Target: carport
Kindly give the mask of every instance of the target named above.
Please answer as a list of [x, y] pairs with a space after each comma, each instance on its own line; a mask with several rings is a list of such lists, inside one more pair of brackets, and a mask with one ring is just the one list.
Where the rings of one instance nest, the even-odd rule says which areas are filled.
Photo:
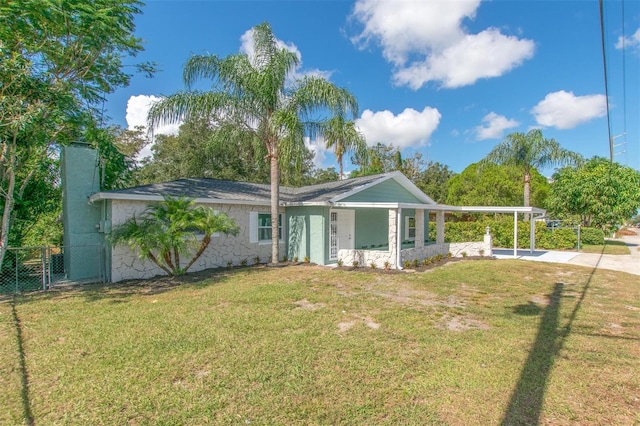
[[491, 206], [453, 206], [437, 204], [429, 206], [429, 210], [440, 211], [443, 216], [445, 212], [470, 213], [494, 213], [513, 214], [514, 222], [514, 237], [513, 258], [517, 257], [518, 237], [518, 214], [529, 214], [530, 238], [530, 253], [533, 253], [535, 249], [535, 221], [546, 216], [546, 210], [535, 207], [513, 207]]

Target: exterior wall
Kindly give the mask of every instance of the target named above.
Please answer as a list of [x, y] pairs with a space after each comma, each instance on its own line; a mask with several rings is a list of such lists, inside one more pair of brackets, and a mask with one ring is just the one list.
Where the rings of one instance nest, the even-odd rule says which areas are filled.
[[290, 259], [297, 257], [300, 261], [308, 256], [310, 261], [322, 265], [328, 263], [328, 217], [329, 211], [328, 207], [288, 207], [287, 212], [288, 234], [288, 247], [287, 254]]
[[101, 258], [97, 255], [91, 258], [81, 255], [88, 249], [82, 246], [102, 246], [104, 242], [104, 235], [100, 232], [103, 203], [88, 204], [88, 197], [99, 190], [100, 175], [97, 166], [97, 155], [96, 151], [83, 144], [76, 144], [63, 147], [61, 157], [61, 179], [63, 195], [63, 221], [64, 235], [63, 239], [65, 248], [64, 257], [65, 271], [69, 280], [79, 280], [95, 277], [97, 272], [103, 267]]
[[381, 269], [387, 267], [395, 270], [395, 255], [388, 251], [374, 250], [339, 250], [338, 255], [344, 266], [354, 266], [354, 261], [358, 262], [358, 267], [370, 267], [372, 263], [376, 265], [376, 267]]
[[352, 195], [341, 200], [341, 202], [375, 202], [422, 203], [422, 201], [418, 199], [393, 179], [389, 179], [371, 187]]
[[492, 256], [492, 250], [490, 240], [485, 239], [483, 242], [444, 243], [438, 244], [431, 244], [420, 248], [406, 249], [401, 251], [402, 262], [415, 260], [422, 261], [423, 259], [439, 255], [447, 256], [450, 252], [453, 257], [476, 256]]
[[[253, 264], [257, 255], [262, 263], [269, 260], [271, 253], [271, 243], [250, 243], [250, 212], [269, 213], [269, 206], [221, 205], [206, 204], [206, 206], [227, 214], [234, 219], [240, 230], [237, 236], [228, 236], [224, 234], [213, 236], [209, 246], [202, 255], [192, 266], [188, 271], [197, 271], [210, 268], [221, 267], [226, 267], [229, 262], [238, 266], [244, 259], [249, 264]], [[166, 274], [150, 260], [143, 260], [126, 245], [118, 245], [111, 248], [111, 281], [116, 282], [128, 279], [142, 279]], [[134, 214], [139, 215], [145, 210], [148, 204], [142, 201], [134, 201], [112, 200], [111, 205], [111, 222], [114, 227], [124, 222]], [[182, 267], [186, 265], [197, 250], [197, 246], [191, 252], [181, 255]], [[286, 239], [287, 229], [285, 220], [283, 232]]]
[[355, 248], [359, 249], [379, 247], [388, 247], [388, 211], [385, 209], [355, 209]]

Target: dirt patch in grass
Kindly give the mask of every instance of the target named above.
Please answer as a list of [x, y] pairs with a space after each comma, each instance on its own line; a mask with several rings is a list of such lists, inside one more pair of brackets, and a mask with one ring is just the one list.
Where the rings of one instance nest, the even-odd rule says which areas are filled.
[[324, 303], [312, 303], [307, 300], [308, 299], [305, 299], [294, 302], [294, 304], [300, 309], [309, 310], [314, 311], [318, 309], [322, 308], [326, 306]]
[[354, 316], [354, 318], [350, 320], [338, 323], [338, 328], [340, 332], [345, 332], [349, 330], [358, 324], [362, 324], [369, 328], [373, 330], [378, 330], [382, 325], [369, 316]]
[[450, 331], [461, 332], [469, 330], [489, 330], [490, 326], [486, 323], [482, 321], [466, 316], [453, 316], [446, 313], [441, 319], [436, 326], [438, 328]]
[[444, 299], [440, 298], [435, 294], [426, 291], [418, 290], [414, 290], [406, 288], [399, 288], [396, 292], [390, 291], [388, 292], [376, 291], [371, 290], [371, 294], [383, 297], [398, 303], [409, 305], [436, 306], [443, 306], [451, 308], [457, 308], [464, 307], [466, 303], [463, 298], [455, 295], [449, 295]]

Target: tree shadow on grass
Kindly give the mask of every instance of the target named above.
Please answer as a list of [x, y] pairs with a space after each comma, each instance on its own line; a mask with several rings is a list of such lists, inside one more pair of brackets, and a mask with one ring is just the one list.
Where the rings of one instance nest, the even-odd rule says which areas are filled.
[[23, 410], [23, 415], [24, 423], [28, 425], [35, 425], [33, 414], [31, 408], [31, 403], [29, 393], [29, 377], [27, 369], [23, 341], [22, 325], [19, 317], [17, 313], [15, 296], [11, 301], [12, 313], [12, 317], [15, 327], [16, 340], [18, 353], [18, 357], [21, 381], [21, 399]]
[[[549, 377], [556, 359], [572, 330], [573, 323], [589, 289], [598, 266], [597, 264], [589, 276], [565, 326], [561, 328], [560, 317], [561, 299], [571, 296], [563, 295], [564, 283], [556, 283], [552, 292], [549, 296], [549, 303], [543, 312], [536, 338], [510, 400], [501, 425], [535, 425], [539, 424]], [[517, 306], [514, 310], [517, 314], [527, 315], [536, 315], [536, 308], [530, 304]]]

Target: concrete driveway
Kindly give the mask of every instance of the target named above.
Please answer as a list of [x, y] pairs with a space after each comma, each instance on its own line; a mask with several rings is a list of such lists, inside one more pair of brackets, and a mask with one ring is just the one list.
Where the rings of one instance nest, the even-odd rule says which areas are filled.
[[[628, 255], [607, 255], [587, 253], [556, 251], [537, 250], [532, 253], [527, 250], [522, 249], [518, 250], [516, 258], [524, 260], [571, 264], [590, 267], [598, 269], [605, 269], [626, 272], [631, 274], [640, 275], [640, 234], [638, 229], [634, 229], [636, 236], [623, 236], [620, 238], [628, 247], [631, 253]], [[493, 249], [493, 255], [499, 259], [514, 259], [513, 249]]]

